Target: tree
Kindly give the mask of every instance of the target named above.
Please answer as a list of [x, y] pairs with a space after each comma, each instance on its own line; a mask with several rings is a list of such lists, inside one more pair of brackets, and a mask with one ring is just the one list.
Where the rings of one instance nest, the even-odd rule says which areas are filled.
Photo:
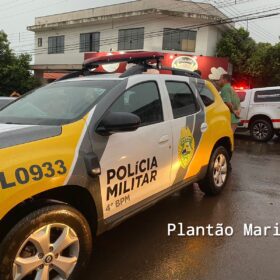
[[0, 31], [0, 95], [9, 96], [14, 90], [22, 94], [30, 90], [40, 86], [40, 81], [34, 77], [30, 70], [31, 56], [27, 54], [15, 55], [11, 48], [6, 34], [2, 31]]
[[263, 73], [262, 75], [266, 85], [269, 86], [279, 86], [280, 84], [280, 43], [270, 47], [270, 49], [266, 53], [264, 57], [263, 69]]
[[256, 50], [257, 46], [255, 41], [251, 38], [249, 32], [242, 28], [239, 29], [232, 29], [228, 32], [224, 33], [222, 39], [218, 42], [217, 47], [217, 55], [221, 57], [228, 57], [230, 61], [233, 65], [233, 71], [234, 76], [237, 75], [249, 75], [249, 61], [252, 55]]
[[255, 52], [251, 54], [251, 56], [248, 61], [248, 72], [253, 81], [253, 85], [256, 87], [267, 86], [269, 85], [267, 80], [265, 77], [266, 67], [267, 67], [266, 63], [267, 57], [271, 51], [272, 47], [273, 46], [269, 43], [258, 43], [256, 47], [256, 48]]
[[223, 34], [223, 37], [217, 45], [217, 56], [228, 57], [233, 66], [233, 78], [239, 80], [245, 80], [250, 81], [251, 86], [258, 87], [273, 86], [280, 85], [280, 43], [274, 46], [269, 43], [256, 43], [250, 36], [249, 32], [242, 28], [238, 29], [233, 29]]

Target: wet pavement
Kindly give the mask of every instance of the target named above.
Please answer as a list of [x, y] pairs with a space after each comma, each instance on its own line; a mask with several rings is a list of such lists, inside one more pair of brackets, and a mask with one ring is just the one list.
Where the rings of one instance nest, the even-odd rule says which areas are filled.
[[[276, 237], [269, 233], [267, 237], [243, 237], [243, 223], [253, 223], [260, 226], [273, 226], [280, 221], [280, 139], [276, 138], [268, 143], [257, 143], [253, 141], [246, 135], [237, 135], [236, 140], [236, 150], [232, 162], [233, 170], [227, 186], [223, 193], [217, 197], [206, 197], [195, 187], [191, 187], [187, 190], [174, 195], [160, 202], [154, 206], [128, 220], [116, 228], [102, 235], [96, 240], [95, 251], [90, 270], [87, 280], [115, 280], [119, 279], [132, 280], [176, 279], [181, 280], [203, 279], [212, 280], [237, 280], [241, 279], [252, 280], [280, 280], [280, 236]], [[220, 223], [234, 228], [234, 235], [230, 237], [189, 237], [167, 236], [167, 224], [182, 222], [185, 226], [205, 226]]]

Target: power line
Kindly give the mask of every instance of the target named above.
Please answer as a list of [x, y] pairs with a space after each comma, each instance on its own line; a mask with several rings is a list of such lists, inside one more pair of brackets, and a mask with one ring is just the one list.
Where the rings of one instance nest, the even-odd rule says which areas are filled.
[[[260, 13], [265, 13], [273, 11], [276, 11], [276, 9], [272, 9], [271, 10], [267, 10], [263, 12], [260, 12], [251, 14], [243, 15], [235, 17], [222, 20], [215, 21], [208, 23], [190, 26], [179, 27], [181, 28], [185, 28], [194, 29], [201, 28], [209, 26], [215, 26], [222, 25], [244, 21], [244, 16], [248, 21], [251, 20], [263, 18], [274, 16], [280, 14], [280, 12], [276, 12], [268, 14], [264, 14], [260, 15]], [[159, 31], [157, 32], [149, 32], [145, 34], [144, 38], [148, 38], [159, 37], [163, 31]], [[112, 38], [108, 40], [103, 42], [104, 43], [99, 45], [101, 46], [111, 45], [117, 43], [118, 43], [118, 38]], [[71, 44], [65, 47], [65, 49], [70, 51], [71, 50], [77, 50], [79, 45], [80, 44]], [[49, 49], [47, 48], [43, 48], [45, 49], [36, 50], [33, 52], [28, 52], [31, 54], [45, 54], [45, 50]], [[277, 9], [278, 11], [280, 8]]]
[[[21, 38], [21, 42], [31, 42], [28, 44], [18, 46], [20, 47], [29, 46], [34, 45], [34, 36], [35, 35], [31, 34], [32, 37], [29, 39], [26, 38], [28, 37]], [[106, 42], [107, 45], [112, 44], [114, 44], [114, 38], [103, 38], [104, 42]], [[67, 48], [73, 46], [77, 46], [76, 50], [78, 47], [79, 43], [75, 43], [77, 44], [72, 44], [66, 45], [66, 48], [65, 48], [67, 51]], [[48, 48], [40, 48], [39, 50], [35, 50], [34, 53], [37, 52], [41, 52], [47, 49]], [[181, 8], [183, 4], [184, 5], [186, 4], [184, 3], [178, 3], [177, 6], [178, 4], [177, 8]], [[71, 38], [77, 37], [77, 35], [70, 35], [72, 36], [67, 36], [68, 39]], [[99, 30], [97, 31], [103, 32], [101, 31], [113, 29], [111, 28], [106, 28], [108, 29]], [[124, 27], [125, 27], [125, 25], [120, 25], [119, 28]], [[108, 43], [108, 40], [111, 39], [112, 39], [111, 43]], [[130, 26], [134, 24], [127, 24], [126, 26]], [[196, 3], [192, 3], [196, 5], [198, 4]], [[263, 9], [261, 12], [265, 12]], [[140, 22], [136, 24], [140, 24], [142, 22]], [[191, 9], [194, 10], [198, 10], [196, 9]], [[201, 6], [200, 4], [199, 7]], [[175, 8], [177, 7], [172, 7]], [[203, 9], [205, 10], [204, 7]], [[168, 17], [170, 16], [165, 16]], [[144, 22], [146, 21], [141, 21]], [[163, 8], [162, 6], [161, 8]], [[187, 28], [186, 26], [185, 28]], [[148, 34], [147, 32], [146, 34]], [[117, 40], [116, 38], [115, 40]], [[182, 5], [179, 5], [180, 4]]]
[[[208, 0], [207, 3], [214, 2], [216, 3], [216, 8], [220, 8], [226, 12], [226, 13], [231, 15], [235, 15], [239, 13], [236, 8], [239, 4], [244, 4], [248, 2], [257, 1], [255, 0], [235, 1], [230, 1], [232, 0], [220, 2], [222, 1], [214, 1]], [[250, 28], [254, 33], [260, 37], [265, 38], [265, 40], [271, 41], [275, 42], [275, 37], [270, 33], [265, 30], [252, 21]], [[240, 22], [239, 24], [246, 29], [248, 28], [248, 21], [246, 20], [245, 19], [245, 23]], [[279, 3], [278, 5], [270, 6], [271, 7], [278, 7]], [[248, 10], [251, 11], [253, 10]]]
[[[29, 32], [24, 32], [27, 33], [24, 38], [21, 38], [21, 42], [28, 41], [32, 42], [29, 45], [34, 44], [34, 34], [29, 34]], [[134, 24], [129, 24], [121, 25], [117, 26], [117, 28], [128, 27], [136, 25], [147, 22], [142, 20]], [[179, 10], [185, 7], [186, 5], [185, 3], [181, 2], [173, 6], [172, 9], [179, 9]], [[16, 40], [18, 39], [19, 33], [15, 33], [11, 34], [8, 34], [9, 39]], [[197, 12], [201, 10], [201, 9], [200, 5], [197, 10], [195, 7], [191, 8], [193, 9], [188, 9], [188, 13]], [[106, 29], [97, 30], [97, 32], [100, 32], [110, 30], [114, 28], [106, 28]], [[163, 5], [165, 6], [161, 6], [160, 9], [168, 8], [171, 6], [169, 5]], [[165, 16], [160, 17], [160, 19], [167, 18], [171, 17], [169, 15], [165, 15]], [[71, 35], [73, 36], [66, 36], [69, 38], [73, 38], [77, 36], [75, 35]], [[204, 9], [205, 12], [209, 14], [209, 12], [208, 11]], [[194, 5], [196, 5], [198, 4], [193, 2]], [[212, 16], [218, 16], [213, 14], [212, 14]], [[214, 6], [215, 10], [216, 12], [217, 10]], [[11, 37], [12, 34], [15, 37]], [[157, 21], [157, 18], [156, 20], [153, 21]], [[116, 26], [113, 27], [115, 28]], [[15, 38], [17, 39], [12, 39]]]
[[250, 2], [255, 1], [257, 0], [250, 0], [238, 1], [234, 0], [230, 1], [232, 0], [228, 1], [214, 1], [216, 0], [212, 1], [217, 5], [214, 5], [218, 8], [222, 8], [236, 5], [244, 4]]
[[[16, 16], [20, 16], [26, 13], [26, 12], [28, 13], [32, 11], [36, 11], [41, 10], [45, 8], [49, 8], [51, 6], [56, 6], [61, 4], [65, 2], [68, 2], [68, 0], [64, 0], [60, 1], [56, 3], [51, 5], [49, 4], [45, 6], [42, 6], [38, 8], [32, 9], [27, 9], [25, 12], [25, 10], [20, 12], [20, 13], [13, 14], [13, 19]], [[11, 20], [11, 16], [7, 16], [5, 17], [0, 17], [1, 21], [3, 21], [3, 18], [5, 23], [5, 19]], [[27, 6], [26, 8], [28, 8]]]
[[[207, 26], [211, 26], [225, 24], [223, 23], [216, 22], [208, 25], [198, 26], [200, 25], [195, 26], [191, 26], [194, 27], [199, 28]], [[80, 44], [75, 44], [76, 46], [73, 45], [72, 47], [70, 46], [66, 48], [65, 49], [69, 51], [73, 50], [77, 50], [79, 49], [78, 46]], [[105, 42], [99, 46], [103, 46], [112, 45], [113, 43], [117, 43], [117, 41], [112, 41], [108, 42]], [[258, 18], [262, 18], [272, 16], [276, 14], [268, 14], [270, 15], [265, 15], [252, 18], [248, 19], [249, 20], [255, 19]], [[45, 54], [45, 51], [41, 51], [40, 49], [40, 52], [36, 51], [32, 52], [28, 52], [31, 54]], [[146, 38], [158, 37], [160, 35], [148, 35], [150, 36], [146, 36]], [[240, 20], [235, 20], [231, 22], [237, 22], [245, 20], [243, 19], [238, 19]], [[280, 13], [276, 13], [279, 14], [280, 14]], [[230, 22], [229, 20], [228, 23]]]
[[[29, 34], [29, 32], [23, 32], [27, 34], [19, 33], [8, 34], [10, 40], [15, 41], [17, 40], [19, 35], [20, 35], [21, 39], [20, 42], [30, 42], [30, 46], [32, 44], [33, 46], [34, 42], [34, 34]], [[173, 5], [173, 9], [176, 8], [180, 9], [181, 8], [186, 5], [184, 4], [186, 3], [177, 3], [177, 8], [176, 6], [174, 7]], [[198, 6], [201, 11], [201, 8], [205, 11], [209, 13], [207, 9], [206, 11], [205, 8], [201, 7], [202, 6], [197, 4], [199, 3], [191, 2], [194, 4]], [[125, 25], [121, 25], [117, 27], [119, 28], [133, 25], [135, 24], [129, 24]], [[114, 28], [106, 28], [108, 29], [96, 30], [100, 32], [112, 29]], [[73, 38], [77, 36], [75, 35], [71, 36], [66, 36], [69, 38]], [[194, 11], [197, 9], [192, 9], [188, 11], [190, 12]], [[139, 24], [141, 23], [145, 23], [145, 21], [140, 21]], [[210, 2], [209, 0], [208, 3], [209, 4], [213, 5]], [[215, 8], [216, 10], [218, 9], [214, 6], [212, 7]], [[168, 17], [170, 16], [165, 16], [161, 18]], [[164, 8], [164, 6], [160, 8]], [[10, 36], [13, 35], [14, 37]], [[244, 2], [243, 0], [242, 4]], [[251, 1], [253, 0], [248, 0]], [[136, 23], [135, 25], [137, 25]], [[18, 47], [17, 45], [16, 47]]]
[[[25, 33], [27, 35], [23, 35], [26, 37], [25, 41], [32, 40], [33, 40], [34, 43], [34, 34], [30, 34], [32, 33], [30, 32], [26, 31], [28, 32], [17, 33], [7, 34], [9, 38], [13, 40], [13, 38], [18, 38], [19, 34], [21, 34]], [[186, 5], [186, 3], [182, 2], [180, 2], [172, 6], [172, 9], [179, 9], [184, 8]], [[170, 8], [170, 5], [168, 4], [160, 7], [161, 10], [165, 8]], [[188, 9], [188, 12], [197, 12], [197, 9], [191, 8], [193, 9]], [[112, 29], [113, 28], [106, 28], [99, 31], [104, 31]], [[132, 24], [125, 24], [127, 25], [118, 26], [121, 27], [129, 26]], [[166, 15], [161, 18], [168, 18], [169, 16], [170, 15]], [[141, 20], [141, 21], [137, 23], [145, 23], [145, 21]], [[136, 22], [135, 26], [137, 24]], [[73, 38], [75, 36], [74, 34]]]
[[[34, 44], [34, 35], [32, 34], [30, 34], [31, 37], [27, 39], [27, 38], [24, 37], [23, 40], [21, 37], [21, 40], [22, 42], [27, 41], [32, 41], [32, 44]], [[128, 25], [122, 25], [116, 26], [119, 28], [127, 26], [135, 25], [134, 24], [126, 24]], [[101, 32], [104, 31], [113, 29], [111, 28], [107, 28], [105, 29], [97, 30], [97, 31]], [[141, 23], [145, 23], [145, 21], [141, 21], [136, 23], [135, 24], [136, 25]], [[73, 36], [67, 36], [68, 38], [75, 37], [77, 36], [75, 35], [71, 35]], [[170, 17], [168, 16], [165, 16], [161, 17], [161, 19], [166, 17]], [[16, 37], [17, 36], [20, 34], [16, 33]], [[197, 3], [194, 3], [193, 1], [193, 3], [197, 5]], [[178, 8], [181, 8], [179, 5]], [[263, 12], [263, 11], [264, 10], [260, 11]], [[191, 10], [192, 11], [195, 9]], [[180, 4], [182, 4], [181, 2]]]
[[[254, 26], [249, 27], [257, 34], [261, 37], [266, 39], [266, 40], [268, 39], [272, 41], [275, 41], [275, 39], [272, 35], [265, 31], [260, 28], [255, 28], [255, 24], [256, 25], [253, 21], [252, 24]], [[228, 8], [223, 8], [232, 16], [236, 15], [239, 12], [233, 7], [226, 7]], [[241, 23], [244, 27], [248, 28], [248, 23], [246, 19], [245, 23], [246, 21], [247, 26]]]
[[27, 5], [25, 4], [33, 2], [36, 0], [29, 0], [27, 3], [21, 0], [15, 0], [15, 1], [4, 4], [6, 3], [2, 3], [1, 6], [1, 11], [5, 12], [5, 14], [7, 10], [14, 7], [18, 7], [22, 5]]

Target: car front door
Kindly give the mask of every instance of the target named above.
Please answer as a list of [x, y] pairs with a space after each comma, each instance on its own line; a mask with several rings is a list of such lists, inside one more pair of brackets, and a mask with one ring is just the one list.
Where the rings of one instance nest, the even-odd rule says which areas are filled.
[[162, 100], [157, 81], [146, 81], [138, 84], [130, 85], [128, 89], [114, 102], [107, 112], [124, 112], [136, 114], [141, 118], [141, 127], [132, 132], [123, 132], [110, 135], [104, 151], [100, 160], [101, 173], [100, 178], [101, 195], [104, 219], [111, 217], [124, 210], [131, 207], [140, 207], [146, 203], [146, 199], [163, 190], [170, 186], [170, 175], [172, 156], [172, 136], [170, 123], [164, 122], [164, 112], [162, 104]]

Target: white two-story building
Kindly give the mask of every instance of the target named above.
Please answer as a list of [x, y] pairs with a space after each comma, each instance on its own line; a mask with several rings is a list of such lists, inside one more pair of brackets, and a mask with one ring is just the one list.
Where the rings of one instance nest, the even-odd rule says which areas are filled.
[[190, 55], [205, 56], [215, 56], [216, 45], [220, 38], [222, 33], [231, 27], [227, 25], [217, 25], [211, 24], [220, 19], [225, 19], [225, 15], [213, 6], [209, 4], [178, 0], [137, 0], [131, 2], [71, 12], [35, 18], [35, 25], [27, 27], [29, 31], [35, 32], [35, 64], [33, 68], [38, 76], [42, 76], [44, 72], [67, 71], [81, 68], [85, 52], [137, 51], [135, 50], [182, 52]]

